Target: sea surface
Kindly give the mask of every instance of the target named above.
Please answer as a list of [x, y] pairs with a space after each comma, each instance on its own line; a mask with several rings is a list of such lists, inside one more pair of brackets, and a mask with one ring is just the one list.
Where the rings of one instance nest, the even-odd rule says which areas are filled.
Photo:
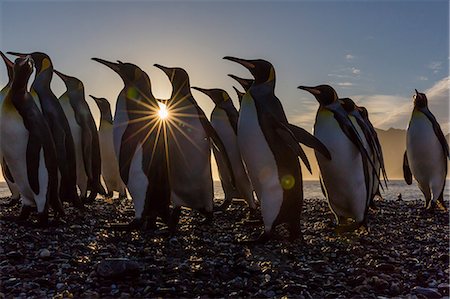
[[[388, 189], [385, 188], [384, 192], [381, 191], [383, 198], [387, 200], [397, 200], [399, 194], [401, 193], [402, 199], [406, 201], [411, 200], [424, 199], [423, 195], [417, 186], [415, 182], [411, 185], [407, 185], [403, 180], [392, 180], [388, 182]], [[309, 181], [304, 181], [304, 198], [314, 198], [325, 199], [321, 191], [320, 185], [319, 181], [311, 181], [307, 180]], [[224, 198], [223, 190], [222, 190], [220, 181], [214, 181], [214, 190], [215, 198], [220, 199]], [[6, 197], [10, 196], [9, 190], [5, 182], [0, 182], [0, 197]], [[450, 197], [450, 181], [447, 179], [446, 187], [444, 193], [444, 198], [448, 201]]]

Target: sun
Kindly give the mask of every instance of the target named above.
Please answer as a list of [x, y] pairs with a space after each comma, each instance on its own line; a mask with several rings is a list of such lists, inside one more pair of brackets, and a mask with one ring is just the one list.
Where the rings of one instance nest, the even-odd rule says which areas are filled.
[[159, 102], [159, 104], [158, 102], [159, 108], [158, 115], [161, 120], [167, 119], [168, 115], [169, 117], [169, 111], [168, 113], [167, 106], [164, 104]]

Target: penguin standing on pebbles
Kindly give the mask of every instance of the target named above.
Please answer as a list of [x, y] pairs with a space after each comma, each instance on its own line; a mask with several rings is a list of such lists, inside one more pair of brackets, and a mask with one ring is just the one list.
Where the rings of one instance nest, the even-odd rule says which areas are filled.
[[167, 130], [167, 138], [169, 173], [171, 188], [171, 199], [174, 208], [171, 217], [169, 228], [174, 233], [179, 220], [182, 206], [194, 209], [202, 213], [206, 218], [204, 223], [211, 223], [213, 215], [213, 183], [211, 169], [211, 141], [219, 153], [224, 156], [232, 180], [231, 185], [235, 186], [231, 164], [226, 152], [225, 147], [217, 133], [211, 125], [203, 111], [198, 105], [191, 93], [188, 75], [184, 69], [175, 67], [175, 68], [155, 64], [155, 66], [163, 71], [172, 82], [172, 94], [170, 99], [167, 103], [168, 116], [165, 121]]
[[110, 104], [105, 98], [98, 98], [91, 95], [90, 96], [96, 103], [101, 113], [100, 122], [98, 133], [102, 163], [102, 174], [107, 190], [107, 197], [113, 197], [113, 191], [119, 192], [119, 199], [127, 199], [126, 187], [120, 176], [119, 168], [116, 156], [114, 151], [113, 136], [113, 121]]
[[[298, 143], [297, 136], [290, 128], [280, 101], [274, 94], [275, 82], [275, 70], [270, 62], [263, 60], [247, 60], [228, 56], [223, 58], [236, 62], [247, 68], [254, 77], [254, 81], [242, 99], [238, 125], [238, 139], [239, 147], [260, 204], [264, 223], [264, 232], [256, 239], [249, 242], [265, 242], [270, 239], [274, 227], [279, 224], [285, 223], [289, 225], [290, 240], [293, 240], [301, 236], [300, 222], [303, 200], [303, 186], [301, 170], [298, 157], [302, 159], [310, 170], [309, 163], [304, 152]], [[314, 136], [309, 136], [309, 140], [326, 155], [327, 150]]]
[[322, 185], [331, 210], [335, 216], [338, 226], [337, 231], [352, 231], [367, 225], [367, 213], [371, 197], [372, 180], [369, 172], [374, 169], [370, 156], [367, 151], [365, 141], [361, 139], [360, 132], [355, 126], [342, 106], [334, 89], [328, 85], [321, 85], [313, 87], [299, 86], [299, 88], [312, 94], [320, 104], [314, 126], [314, 136], [320, 140], [328, 149], [331, 155], [331, 160], [327, 159], [319, 152], [315, 153], [320, 169]]
[[[107, 195], [100, 181], [101, 169], [101, 160], [98, 135], [96, 125], [88, 105], [85, 99], [84, 86], [80, 80], [74, 77], [66, 75], [56, 70], [53, 70], [63, 81], [67, 89], [65, 93], [60, 96], [59, 101], [63, 109], [69, 124], [74, 141], [77, 166], [77, 184], [81, 192], [81, 197], [83, 201], [93, 201], [98, 194]], [[87, 199], [87, 191], [90, 190], [89, 196]]]
[[[135, 214], [133, 221], [125, 225], [126, 229], [142, 228], [155, 229], [158, 216], [164, 223], [168, 223], [170, 211], [169, 205], [171, 192], [168, 175], [166, 152], [166, 145], [164, 133], [164, 122], [158, 117], [159, 107], [158, 102], [152, 94], [150, 78], [143, 70], [136, 65], [119, 61], [116, 63], [97, 58], [92, 59], [108, 67], [114, 71], [122, 78], [124, 85], [117, 99], [113, 128], [114, 146], [119, 165], [120, 174], [130, 193], [134, 204]], [[114, 227], [124, 227], [118, 224]]]
[[416, 180], [419, 187], [425, 197], [425, 209], [432, 209], [436, 206], [446, 211], [447, 209], [444, 204], [444, 200], [443, 195], [445, 187], [447, 171], [447, 161], [449, 157], [449, 147], [441, 128], [435, 117], [428, 108], [428, 100], [425, 94], [415, 90], [414, 101], [414, 107], [407, 130], [406, 151], [404, 155], [404, 162], [403, 167], [405, 180], [409, 185], [412, 184], [412, 175]]
[[[2, 173], [5, 180], [11, 193], [10, 201], [5, 205], [13, 205], [19, 202], [20, 197], [20, 193], [16, 184], [8, 178], [11, 178], [10, 171], [7, 167], [6, 163], [4, 163], [3, 156], [1, 152], [1, 145], [0, 146], [0, 161], [2, 169]], [[8, 81], [6, 85], [0, 90], [0, 110], [3, 103], [5, 97], [10, 88], [13, 78], [13, 73], [14, 63], [5, 56], [3, 52], [0, 51], [0, 55], [4, 60], [8, 75]], [[1, 138], [0, 142], [1, 143]]]
[[[37, 97], [42, 112], [52, 133], [52, 135], [56, 148], [60, 181], [59, 195], [62, 201], [68, 201], [78, 207], [82, 206], [77, 190], [76, 183], [77, 179], [76, 170], [76, 159], [73, 139], [68, 121], [60, 104], [57, 98], [50, 87], [53, 74], [53, 66], [50, 58], [47, 54], [40, 52], [34, 52], [30, 54], [34, 62], [36, 70], [35, 78], [31, 86], [31, 94]], [[9, 52], [7, 53], [21, 57], [27, 56], [27, 54]]]
[[253, 193], [253, 188], [242, 160], [237, 141], [237, 127], [239, 114], [227, 92], [221, 89], [204, 89], [196, 87], [191, 87], [209, 96], [216, 105], [211, 113], [210, 120], [211, 124], [224, 144], [228, 156], [232, 165], [232, 169], [236, 182], [236, 188], [231, 185], [231, 181], [226, 162], [222, 160], [222, 156], [216, 152], [215, 148], [213, 148], [219, 171], [221, 181], [225, 196], [225, 200], [220, 209], [225, 209], [230, 205], [233, 198], [244, 198], [250, 209], [250, 217], [256, 216], [256, 200]]
[[46, 121], [27, 89], [27, 85], [33, 70], [33, 63], [30, 55], [16, 59], [14, 67], [14, 77], [10, 88], [4, 99], [1, 111], [1, 127], [0, 134], [2, 140], [14, 140], [14, 142], [2, 142], [1, 147], [5, 162], [9, 167], [12, 178], [17, 185], [22, 197], [22, 208], [19, 216], [13, 219], [20, 221], [27, 220], [31, 212], [36, 208], [38, 215], [38, 225], [46, 226], [48, 219], [48, 211], [49, 205], [58, 216], [64, 216], [64, 211], [58, 193], [58, 166], [55, 147], [50, 130]]

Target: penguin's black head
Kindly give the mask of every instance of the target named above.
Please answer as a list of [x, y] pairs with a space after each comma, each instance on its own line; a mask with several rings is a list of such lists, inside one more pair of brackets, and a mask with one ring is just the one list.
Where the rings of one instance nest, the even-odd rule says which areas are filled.
[[316, 99], [320, 104], [320, 105], [325, 106], [330, 104], [338, 100], [338, 96], [335, 90], [331, 86], [327, 85], [320, 85], [313, 87], [301, 86], [297, 87], [300, 89], [305, 90], [313, 94]]
[[106, 98], [99, 98], [92, 95], [89, 95], [96, 103], [100, 111], [110, 111], [110, 104]]
[[368, 111], [365, 107], [361, 106], [358, 106], [358, 110], [363, 117], [367, 119], [369, 116]]
[[240, 103], [242, 102], [242, 99], [245, 93], [240, 91], [235, 87], [233, 85], [233, 88], [235, 91], [238, 97], [239, 104]]
[[199, 91], [209, 96], [213, 101], [216, 105], [220, 105], [223, 103], [231, 100], [228, 94], [225, 90], [215, 88], [213, 89], [204, 89], [196, 87], [191, 87], [191, 88]]
[[8, 58], [4, 53], [0, 51], [0, 55], [3, 59], [5, 63], [5, 67], [6, 65], [9, 80], [12, 80], [14, 72], [14, 63], [9, 59]]
[[238, 82], [244, 89], [246, 91], [250, 88], [254, 81], [253, 79], [249, 79], [241, 78], [231, 74], [228, 74], [228, 76], [229, 76]]
[[222, 59], [224, 59], [236, 62], [244, 66], [250, 71], [254, 78], [254, 84], [271, 83], [275, 83], [275, 72], [274, 68], [270, 62], [261, 59], [249, 60], [227, 56]]
[[56, 70], [54, 70], [54, 73], [58, 75], [63, 81], [65, 84], [67, 89], [70, 90], [80, 90], [84, 89], [84, 87], [82, 81], [74, 77], [69, 76], [62, 73]]
[[137, 65], [130, 63], [125, 63], [118, 61], [117, 63], [97, 58], [93, 58], [91, 59], [105, 65], [110, 68], [118, 74], [126, 84], [129, 83], [135, 83], [139, 81], [145, 81], [146, 84], [150, 85], [150, 80], [147, 74], [141, 69]]
[[342, 106], [347, 113], [349, 113], [355, 110], [357, 106], [356, 105], [353, 100], [352, 100], [349, 98], [343, 98], [339, 100]]
[[27, 56], [17, 58], [14, 63], [14, 67], [13, 84], [16, 84], [26, 88], [28, 81], [30, 77], [33, 72], [33, 66], [34, 64], [32, 59], [31, 56], [27, 55]]
[[53, 72], [53, 65], [51, 60], [49, 56], [46, 54], [42, 52], [34, 52], [27, 54], [23, 53], [11, 52], [6, 52], [9, 54], [14, 55], [20, 57], [24, 57], [28, 55], [30, 55], [33, 59], [37, 74], [41, 73], [46, 70], [48, 69]]
[[423, 93], [418, 92], [416, 88], [415, 90], [416, 94], [413, 97], [414, 102], [414, 106], [418, 108], [423, 108], [427, 107], [428, 101], [426, 95]]
[[162, 70], [167, 76], [171, 82], [173, 91], [172, 90], [172, 94], [176, 94], [185, 95], [190, 93], [190, 86], [189, 77], [187, 73], [184, 69], [177, 67], [166, 67], [159, 64], [154, 64], [154, 66]]

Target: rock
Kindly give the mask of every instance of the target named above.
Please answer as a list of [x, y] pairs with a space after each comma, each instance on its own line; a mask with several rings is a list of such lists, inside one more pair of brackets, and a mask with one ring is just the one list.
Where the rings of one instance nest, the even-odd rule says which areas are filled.
[[439, 292], [434, 289], [421, 287], [419, 286], [415, 286], [411, 291], [411, 293], [418, 295], [422, 295], [429, 299], [436, 298], [441, 298], [442, 296]]
[[140, 267], [139, 263], [130, 260], [125, 258], [109, 258], [111, 259], [106, 259], [98, 263], [96, 268], [96, 272], [98, 276], [105, 278], [123, 278], [131, 276], [135, 277], [139, 275], [140, 271]]
[[445, 296], [449, 296], [449, 293], [450, 287], [449, 283], [440, 283], [437, 287], [438, 290], [440, 294], [444, 295]]
[[23, 257], [23, 254], [19, 251], [11, 251], [6, 254], [6, 258], [11, 259], [19, 259]]
[[39, 258], [43, 259], [47, 259], [50, 258], [51, 254], [49, 250], [45, 248], [43, 250], [42, 248], [39, 252]]

